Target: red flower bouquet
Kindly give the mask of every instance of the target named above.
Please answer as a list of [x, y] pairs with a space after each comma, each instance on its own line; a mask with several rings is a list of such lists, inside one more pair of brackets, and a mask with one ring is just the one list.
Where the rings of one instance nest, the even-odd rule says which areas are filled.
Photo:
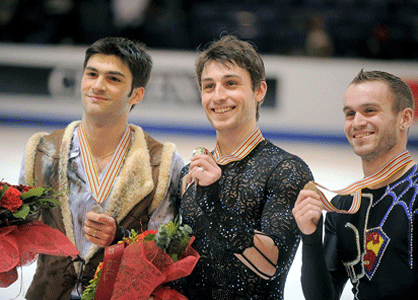
[[79, 252], [66, 236], [58, 230], [52, 228], [35, 219], [37, 214], [42, 208], [51, 208], [61, 203], [55, 199], [52, 190], [39, 187], [35, 188], [22, 185], [13, 185], [4, 182], [0, 182], [0, 287], [7, 287], [17, 280], [17, 267], [27, 265], [33, 262], [39, 253], [52, 255], [71, 256], [76, 256]]
[[121, 243], [106, 248], [104, 261], [97, 269], [95, 277], [91, 280], [89, 285], [83, 293], [82, 300], [91, 300], [96, 299], [105, 300], [110, 299], [117, 300], [147, 299], [152, 296], [156, 299], [176, 300], [188, 299], [177, 291], [168, 287], [165, 283], [187, 276], [191, 273], [199, 258], [199, 254], [191, 247], [194, 237], [190, 237], [191, 229], [188, 225], [180, 226], [179, 220], [160, 226], [158, 231], [146, 231], [140, 234], [132, 230], [132, 236]]

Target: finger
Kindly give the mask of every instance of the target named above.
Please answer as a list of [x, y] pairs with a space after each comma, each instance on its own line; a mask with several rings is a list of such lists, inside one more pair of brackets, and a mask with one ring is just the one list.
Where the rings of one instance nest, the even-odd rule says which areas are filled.
[[194, 177], [199, 177], [201, 180], [201, 174], [213, 174], [213, 176], [217, 176], [222, 173], [221, 169], [211, 157], [209, 161], [205, 158], [206, 159], [198, 159], [190, 163], [189, 173], [193, 174]]
[[114, 239], [114, 235], [109, 234], [107, 231], [104, 231], [92, 228], [85, 228], [85, 233], [84, 235], [87, 240], [88, 241], [92, 243], [101, 247], [105, 247], [110, 245]]
[[90, 211], [88, 212], [87, 212], [85, 221], [87, 221], [92, 224], [99, 224], [101, 223], [100, 220], [100, 216], [102, 215], [97, 213]]
[[187, 189], [189, 185], [193, 182], [193, 178], [190, 169], [189, 172], [184, 178], [185, 184], [185, 189]]
[[85, 226], [84, 228], [84, 232], [87, 239], [88, 236], [90, 239], [92, 238], [96, 239], [100, 239], [101, 233], [101, 231], [99, 229]]
[[294, 217], [298, 227], [301, 232], [308, 235], [311, 234], [316, 231], [317, 228], [322, 215], [322, 212], [314, 209], [306, 209], [308, 210], [303, 210], [295, 212], [294, 213]]
[[86, 240], [93, 244], [98, 245], [96, 246], [104, 247], [106, 246], [104, 242], [101, 238], [102, 237], [99, 237], [97, 233], [95, 237], [94, 237], [91, 235], [85, 234], [85, 236]]
[[192, 173], [195, 171], [196, 171], [196, 169], [200, 171], [207, 170], [209, 169], [210, 165], [208, 162], [202, 159], [201, 159], [191, 162], [189, 169], [189, 172]]
[[213, 158], [211, 156], [207, 155], [198, 155], [194, 157], [191, 160], [190, 168], [192, 168], [197, 165], [200, 166], [204, 167], [205, 169], [209, 169], [212, 167], [217, 167], [217, 165]]
[[313, 212], [319, 215], [320, 214], [322, 214], [322, 210], [323, 210], [322, 204], [317, 202], [312, 199], [309, 199], [314, 201], [308, 201], [301, 207], [300, 208], [298, 212], [302, 215], [309, 214], [313, 213]]
[[205, 167], [202, 167], [201, 164], [195, 163], [189, 167], [189, 171], [187, 175], [187, 183], [190, 184], [196, 181], [197, 179], [198, 181], [201, 174], [202, 172], [206, 170]]
[[318, 222], [322, 215], [322, 213], [321, 211], [313, 210], [305, 210], [307, 211], [300, 212], [298, 216], [296, 217], [295, 215], [295, 219], [296, 219], [298, 223], [304, 223], [308, 224], [308, 223], [312, 222], [316, 225], [318, 225]]
[[302, 205], [304, 204], [302, 203], [308, 199], [315, 199], [316, 201], [320, 201], [320, 197], [319, 196], [316, 192], [308, 190], [301, 190], [298, 195], [297, 199], [296, 199], [294, 207], [297, 209]]
[[95, 224], [97, 224], [97, 226], [104, 225], [109, 225], [114, 223], [115, 222], [113, 218], [107, 214], [106, 213], [98, 214], [91, 211], [86, 214], [86, 220], [87, 220]]
[[307, 198], [305, 201], [298, 206], [293, 209], [292, 212], [296, 220], [305, 220], [318, 219], [322, 214], [323, 206], [321, 202], [311, 198]]

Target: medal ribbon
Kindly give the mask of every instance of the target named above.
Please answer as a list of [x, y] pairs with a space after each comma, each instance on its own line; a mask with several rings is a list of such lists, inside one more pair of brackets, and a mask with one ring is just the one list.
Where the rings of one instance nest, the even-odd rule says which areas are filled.
[[99, 176], [96, 170], [91, 152], [82, 124], [80, 124], [78, 131], [80, 143], [81, 156], [86, 172], [89, 186], [92, 193], [93, 197], [97, 203], [101, 203], [106, 200], [109, 194], [117, 175], [131, 144], [131, 132], [129, 128], [127, 128], [113, 156], [108, 169], [105, 174], [101, 183], [99, 181]]
[[213, 154], [206, 150], [205, 149], [205, 154], [208, 154], [212, 156], [217, 164], [221, 165], [225, 165], [231, 162], [240, 160], [246, 157], [260, 142], [264, 140], [264, 138], [259, 128], [257, 128], [234, 152], [228, 155], [221, 156], [221, 155], [218, 143], [217, 143]]
[[412, 159], [408, 151], [405, 151], [394, 158], [390, 161], [383, 167], [379, 171], [372, 175], [355, 182], [343, 189], [337, 190], [330, 190], [319, 184], [314, 182], [313, 183], [317, 186], [325, 190], [341, 195], [349, 195], [354, 193], [353, 203], [348, 211], [344, 210], [340, 210], [334, 207], [327, 199], [323, 192], [318, 189], [316, 190], [320, 195], [321, 200], [324, 206], [326, 211], [331, 212], [335, 212], [345, 214], [353, 214], [357, 212], [360, 206], [361, 202], [361, 190], [367, 187], [371, 187], [386, 180], [399, 171], [412, 161]]

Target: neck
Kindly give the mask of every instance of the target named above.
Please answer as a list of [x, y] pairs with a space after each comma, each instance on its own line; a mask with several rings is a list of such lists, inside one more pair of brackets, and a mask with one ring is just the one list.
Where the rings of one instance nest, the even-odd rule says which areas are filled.
[[[381, 169], [395, 157], [406, 150], [403, 150], [390, 157], [377, 158], [373, 160], [368, 160], [362, 159], [362, 165], [364, 176], [367, 177], [373, 175]], [[414, 164], [413, 160], [397, 172], [380, 183], [370, 188], [377, 189], [385, 186], [397, 180], [403, 176]]]
[[82, 124], [91, 152], [94, 157], [102, 157], [107, 155], [115, 151], [126, 129], [127, 123], [125, 122], [121, 122], [117, 124], [98, 124], [93, 122], [89, 122], [86, 118], [82, 117]]
[[237, 132], [231, 133], [217, 132], [217, 143], [219, 146], [220, 151], [222, 156], [231, 154], [232, 153], [241, 145], [256, 128], [255, 126], [254, 128], [248, 131], [243, 131], [239, 133], [235, 133]]

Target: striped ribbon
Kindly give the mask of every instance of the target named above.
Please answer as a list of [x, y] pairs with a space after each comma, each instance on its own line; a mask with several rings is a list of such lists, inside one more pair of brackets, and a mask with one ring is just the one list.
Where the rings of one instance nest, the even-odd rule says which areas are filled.
[[82, 124], [79, 125], [78, 131], [80, 143], [82, 161], [84, 165], [87, 176], [89, 186], [92, 193], [93, 197], [97, 203], [102, 203], [108, 196], [122, 164], [131, 144], [131, 132], [129, 128], [127, 128], [113, 156], [108, 169], [105, 174], [101, 183], [99, 181], [99, 175], [96, 169], [91, 152]]
[[361, 190], [367, 187], [371, 187], [380, 183], [391, 177], [393, 175], [404, 168], [408, 164], [413, 161], [408, 151], [405, 151], [400, 154], [394, 158], [390, 161], [376, 173], [353, 183], [347, 187], [343, 189], [337, 190], [330, 190], [321, 185], [317, 183], [313, 182], [314, 185], [328, 191], [341, 195], [349, 195], [354, 193], [353, 203], [348, 211], [344, 210], [340, 210], [336, 208], [331, 204], [323, 193], [323, 192], [318, 189], [315, 190], [320, 194], [321, 200], [324, 206], [326, 211], [331, 212], [335, 212], [343, 214], [353, 214], [357, 212], [360, 206], [361, 202]]
[[221, 156], [221, 155], [218, 143], [216, 145], [213, 155], [206, 150], [206, 154], [211, 154], [214, 159], [216, 163], [221, 165], [225, 165], [231, 162], [240, 160], [247, 156], [264, 138], [259, 128], [257, 128], [234, 152], [228, 155]]

